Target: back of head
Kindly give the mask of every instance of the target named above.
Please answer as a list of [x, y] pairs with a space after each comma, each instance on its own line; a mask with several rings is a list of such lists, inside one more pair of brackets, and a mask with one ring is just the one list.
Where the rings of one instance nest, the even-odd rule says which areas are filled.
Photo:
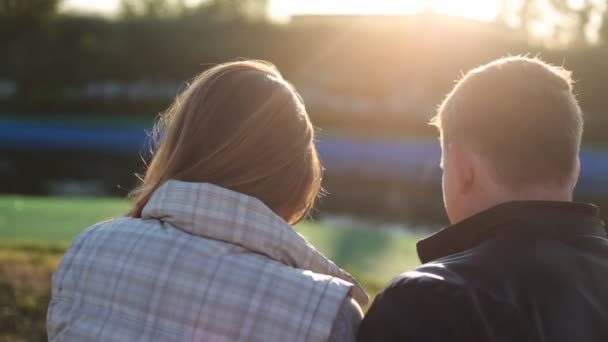
[[320, 189], [321, 169], [314, 143], [314, 131], [301, 99], [291, 84], [284, 80], [276, 68], [269, 63], [256, 61], [242, 61], [217, 65], [198, 76], [161, 117], [155, 129], [162, 134], [159, 145], [147, 170], [141, 187], [133, 193], [134, 205], [131, 216], [140, 217], [141, 211], [156, 188], [169, 179], [213, 184], [257, 198], [263, 202], [278, 215], [291, 223], [297, 222], [308, 214]]
[[488, 162], [498, 181], [514, 191], [533, 186], [568, 186], [575, 180], [582, 132], [582, 113], [572, 92], [572, 83], [569, 72], [560, 67], [549, 65], [535, 58], [519, 57], [508, 57], [486, 64], [467, 73], [458, 83], [439, 108], [439, 112], [432, 122], [441, 131], [442, 147], [454, 143], [472, 150]]

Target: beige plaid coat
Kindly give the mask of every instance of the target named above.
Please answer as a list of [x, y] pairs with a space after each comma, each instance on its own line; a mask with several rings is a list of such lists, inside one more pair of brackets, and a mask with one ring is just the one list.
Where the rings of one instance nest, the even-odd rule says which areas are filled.
[[88, 229], [77, 238], [67, 252], [53, 277], [52, 298], [48, 314], [49, 341], [326, 341], [329, 335], [340, 306], [349, 294], [363, 304], [368, 298], [354, 279], [320, 254], [287, 224], [257, 199], [210, 184], [180, 182], [171, 180], [157, 190], [143, 210], [142, 219], [124, 218], [98, 224]]

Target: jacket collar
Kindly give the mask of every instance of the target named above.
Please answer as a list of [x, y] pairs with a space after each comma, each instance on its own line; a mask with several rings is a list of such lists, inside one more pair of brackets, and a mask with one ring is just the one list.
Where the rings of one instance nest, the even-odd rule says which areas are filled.
[[422, 263], [426, 263], [446, 256], [462, 252], [474, 247], [485, 241], [498, 235], [517, 232], [531, 235], [554, 236], [589, 235], [606, 236], [605, 226], [603, 221], [599, 218], [599, 209], [592, 204], [568, 202], [538, 201], [518, 201], [504, 203], [475, 215], [453, 225], [447, 227], [433, 235], [418, 242], [417, 247], [419, 256]]
[[208, 183], [193, 183], [174, 180], [169, 180], [156, 190], [142, 211], [142, 219], [158, 219], [190, 234], [241, 246], [255, 253], [262, 254], [274, 260], [289, 266], [322, 274], [330, 275], [354, 284], [353, 297], [362, 305], [368, 304], [368, 296], [356, 280], [325, 257], [310, 244], [287, 223], [258, 199]]

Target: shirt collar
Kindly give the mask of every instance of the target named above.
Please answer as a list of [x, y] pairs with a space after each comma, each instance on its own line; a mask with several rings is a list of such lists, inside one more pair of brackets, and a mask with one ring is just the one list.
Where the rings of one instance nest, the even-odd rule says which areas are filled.
[[518, 201], [504, 203], [472, 216], [456, 224], [449, 226], [429, 237], [418, 242], [417, 249], [421, 262], [426, 263], [450, 255], [468, 250], [497, 235], [516, 231], [528, 234], [555, 235], [575, 235], [586, 234], [606, 236], [604, 223], [599, 217], [599, 209], [591, 204], [571, 202], [543, 201]]
[[353, 297], [363, 305], [367, 303], [368, 298], [364, 290], [354, 278], [325, 257], [310, 244], [287, 223], [258, 199], [208, 183], [197, 183], [169, 180], [157, 189], [142, 210], [142, 219], [158, 219], [190, 234], [238, 245], [251, 251], [268, 257], [289, 266], [333, 276], [354, 284]]

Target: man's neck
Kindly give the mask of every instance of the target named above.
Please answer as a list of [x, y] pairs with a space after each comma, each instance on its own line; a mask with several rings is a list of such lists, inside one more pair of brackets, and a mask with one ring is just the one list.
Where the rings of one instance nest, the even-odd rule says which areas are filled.
[[548, 201], [571, 202], [573, 197], [572, 191], [570, 190], [559, 189], [537, 188], [530, 188], [523, 191], [515, 191], [517, 192], [510, 191], [506, 191], [502, 194], [496, 197], [502, 203], [506, 202], [519, 201]]
[[485, 209], [499, 205], [503, 203], [518, 201], [547, 201], [568, 202], [572, 202], [572, 191], [558, 191], [551, 189], [530, 189], [523, 192], [505, 192], [494, 197], [493, 200], [489, 200]]
[[568, 202], [572, 202], [572, 191], [559, 191], [552, 189], [529, 189], [526, 191], [515, 192], [509, 191], [502, 191], [489, 195], [485, 200], [481, 201], [474, 212], [469, 217], [504, 203], [520, 201], [545, 201]]

